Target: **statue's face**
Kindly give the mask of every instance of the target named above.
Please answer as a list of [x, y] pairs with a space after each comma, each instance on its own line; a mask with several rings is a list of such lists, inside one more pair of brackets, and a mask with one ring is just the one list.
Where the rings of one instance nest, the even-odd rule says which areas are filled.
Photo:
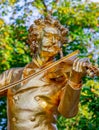
[[59, 30], [58, 32], [57, 28], [53, 27], [48, 27], [48, 26], [44, 28], [44, 35], [42, 41], [42, 53], [41, 53], [43, 57], [50, 57], [54, 56], [59, 52], [60, 48], [60, 43]]

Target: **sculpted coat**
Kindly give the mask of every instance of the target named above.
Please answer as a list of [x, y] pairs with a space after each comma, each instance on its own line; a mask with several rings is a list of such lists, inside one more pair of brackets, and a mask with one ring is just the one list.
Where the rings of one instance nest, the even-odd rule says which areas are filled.
[[[28, 80], [12, 88], [7, 90], [7, 100], [8, 122], [8, 130], [45, 130], [43, 129], [50, 130], [57, 130], [56, 124], [57, 116], [58, 115], [60, 114], [68, 118], [72, 117], [76, 115], [78, 111], [78, 105], [80, 92], [81, 88], [76, 89], [71, 87], [67, 82], [68, 80], [68, 68], [67, 66], [63, 67], [59, 67], [63, 65], [61, 64], [51, 69], [44, 73], [43, 73], [28, 81]], [[32, 73], [40, 70], [40, 68], [34, 63], [32, 62], [23, 68], [16, 68], [5, 71], [4, 73], [0, 75], [0, 87], [5, 86], [3, 85], [8, 84], [19, 80], [27, 76]]]
[[[65, 117], [68, 118], [72, 117], [76, 115], [78, 111], [78, 106], [80, 93], [82, 84], [81, 85], [81, 80], [84, 72], [82, 68], [83, 68], [83, 63], [86, 60], [82, 60], [76, 59], [73, 64], [73, 69], [72, 67], [71, 71], [69, 65], [64, 62], [61, 63], [49, 70], [40, 74], [34, 78], [32, 78], [21, 83], [1, 93], [0, 94], [1, 95], [7, 94], [7, 102], [8, 124], [8, 130], [57, 130], [56, 124], [57, 116], [60, 114]], [[22, 68], [13, 68], [4, 72], [0, 75], [0, 87], [2, 87], [11, 83], [13, 83], [22, 79], [34, 73], [39, 71], [44, 67], [46, 67], [49, 63], [54, 62], [54, 58], [56, 54], [58, 54], [62, 50], [61, 46], [66, 40], [67, 29], [62, 26], [59, 22], [53, 19], [49, 18], [46, 19], [36, 20], [29, 30], [28, 42], [30, 46], [31, 51], [33, 54], [33, 61], [24, 67]]]

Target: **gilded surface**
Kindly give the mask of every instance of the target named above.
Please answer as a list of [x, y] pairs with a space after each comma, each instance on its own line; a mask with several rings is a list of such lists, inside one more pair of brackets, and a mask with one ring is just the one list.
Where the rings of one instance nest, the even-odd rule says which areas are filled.
[[[8, 90], [7, 94], [8, 96], [8, 130], [33, 130], [45, 130], [43, 129], [50, 130], [55, 130], [57, 129], [55, 124], [56, 124], [57, 115], [58, 115], [60, 111], [59, 112], [58, 107], [62, 107], [60, 105], [61, 95], [67, 82], [68, 75], [67, 78], [62, 71], [63, 69], [64, 68], [59, 69], [55, 67], [47, 72], [37, 76], [35, 78], [20, 84]], [[2, 80], [3, 82], [6, 81], [6, 78], [12, 82], [21, 78], [23, 78], [29, 74], [38, 70], [39, 72], [39, 68], [33, 63], [32, 64], [32, 68], [30, 68], [31, 64], [30, 64], [24, 68], [14, 69], [12, 69], [8, 71], [3, 73], [3, 76], [0, 77], [0, 81]], [[74, 107], [75, 105], [69, 108], [68, 104], [69, 105], [70, 103], [72, 106], [72, 100], [70, 99], [64, 104], [63, 104], [65, 107], [66, 103], [68, 108], [67, 113], [65, 113], [63, 115], [68, 117], [70, 116], [71, 117], [75, 115], [77, 111]], [[75, 90], [70, 91], [68, 88], [67, 94], [69, 90], [71, 94], [71, 99], [74, 92], [75, 94], [74, 97], [78, 98], [79, 94], [80, 90], [79, 90], [75, 93]], [[78, 99], [77, 100], [73, 102], [73, 104], [77, 104], [78, 103]], [[70, 111], [71, 108], [71, 113], [72, 114], [68, 113], [68, 110]], [[65, 112], [67, 108], [64, 107]]]
[[[27, 80], [11, 88], [6, 91], [7, 95], [7, 100], [8, 122], [8, 130], [57, 130], [56, 124], [57, 116], [58, 115], [60, 114], [67, 118], [73, 117], [77, 114], [78, 108], [79, 99], [81, 87], [82, 86], [78, 84], [80, 84], [83, 73], [82, 66], [83, 60], [80, 62], [78, 58], [74, 63], [73, 68], [74, 69], [70, 69], [69, 65], [64, 62], [63, 62], [49, 70], [39, 75], [34, 78]], [[51, 19], [46, 18], [48, 19], [43, 20], [39, 20], [35, 21], [35, 24], [30, 27], [29, 31], [28, 42], [30, 46], [31, 51], [33, 54], [33, 61], [27, 65], [23, 68], [16, 68], [5, 71], [4, 73], [0, 75], [0, 87], [1, 87], [19, 80], [24, 78], [31, 74], [32, 74], [38, 71], [49, 64], [49, 63], [54, 62], [54, 57], [57, 53], [61, 52], [61, 47], [64, 42], [66, 42], [66, 39], [67, 29], [60, 25], [58, 21]], [[2, 92], [0, 95], [2, 95], [6, 92]], [[68, 82], [68, 81], [72, 80], [72, 82]]]

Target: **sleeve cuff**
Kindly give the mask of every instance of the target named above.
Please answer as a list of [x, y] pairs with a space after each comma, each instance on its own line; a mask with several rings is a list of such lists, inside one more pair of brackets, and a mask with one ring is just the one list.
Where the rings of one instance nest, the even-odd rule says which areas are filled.
[[82, 82], [78, 84], [73, 82], [74, 81], [68, 80], [68, 82], [67, 82], [69, 86], [75, 90], [80, 90], [82, 87]]

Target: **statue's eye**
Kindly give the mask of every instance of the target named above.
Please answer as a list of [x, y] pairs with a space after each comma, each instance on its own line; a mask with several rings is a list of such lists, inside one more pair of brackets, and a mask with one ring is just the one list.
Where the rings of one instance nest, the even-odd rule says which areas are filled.
[[45, 33], [45, 36], [48, 37], [50, 35], [47, 33]]
[[45, 32], [45, 36], [48, 37], [52, 37], [54, 34], [47, 32]]

